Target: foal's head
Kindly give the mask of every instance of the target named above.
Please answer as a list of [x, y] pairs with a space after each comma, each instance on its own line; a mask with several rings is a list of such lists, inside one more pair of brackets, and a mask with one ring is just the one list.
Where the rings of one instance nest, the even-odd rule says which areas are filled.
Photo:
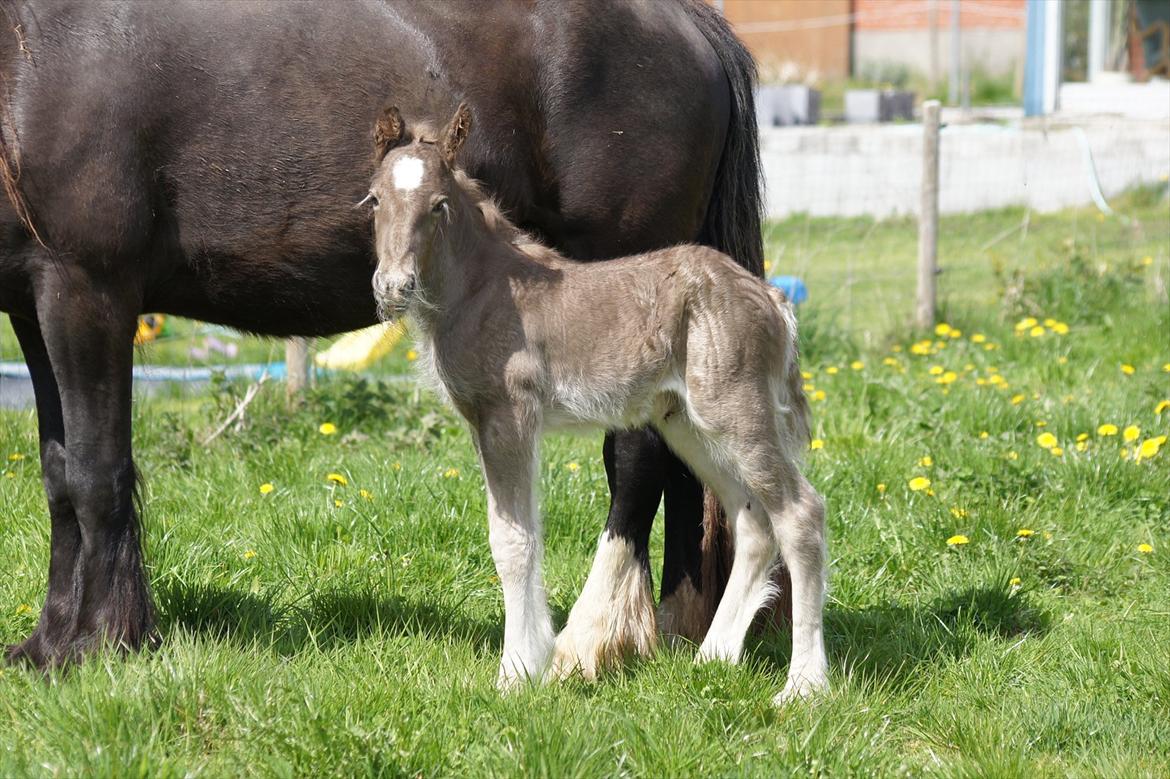
[[470, 108], [462, 103], [446, 127], [437, 136], [421, 127], [409, 139], [401, 115], [396, 107], [386, 108], [376, 123], [374, 136], [378, 166], [366, 200], [374, 208], [375, 248], [378, 264], [373, 279], [373, 286], [380, 313], [385, 319], [402, 313], [417, 293], [431, 261], [437, 232], [450, 213], [449, 200], [457, 186], [454, 176], [454, 161], [467, 136], [471, 122]]

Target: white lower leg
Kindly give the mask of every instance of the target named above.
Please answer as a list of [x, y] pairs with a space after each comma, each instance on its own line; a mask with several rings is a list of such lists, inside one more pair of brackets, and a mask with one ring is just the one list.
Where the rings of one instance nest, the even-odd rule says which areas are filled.
[[734, 523], [735, 550], [731, 574], [710, 628], [700, 648], [697, 661], [719, 659], [734, 663], [740, 659], [746, 634], [756, 614], [775, 593], [770, 584], [768, 575], [776, 556], [777, 547], [767, 515], [762, 506], [754, 499], [740, 509]]
[[503, 590], [505, 610], [504, 646], [498, 682], [503, 689], [525, 679], [539, 679], [546, 668], [553, 641], [553, 632], [540, 572], [540, 541], [520, 528], [502, 521], [493, 521], [490, 533], [493, 557]]
[[791, 575], [793, 614], [792, 632], [793, 644], [790, 667], [785, 687], [775, 698], [775, 703], [781, 704], [795, 698], [807, 697], [828, 687], [827, 664], [823, 635], [823, 606], [826, 588], [823, 504], [815, 492], [803, 498], [781, 521], [779, 531], [784, 559]]
[[600, 538], [593, 566], [563, 630], [557, 637], [549, 676], [562, 679], [576, 673], [593, 680], [604, 669], [616, 666], [628, 655], [650, 656], [656, 647], [657, 633], [652, 599], [645, 570], [635, 557], [633, 543], [605, 532]]

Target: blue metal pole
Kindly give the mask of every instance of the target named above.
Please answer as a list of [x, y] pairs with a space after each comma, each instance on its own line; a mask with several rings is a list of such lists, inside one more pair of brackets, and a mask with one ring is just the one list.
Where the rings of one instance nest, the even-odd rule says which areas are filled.
[[1044, 86], [1045, 0], [1027, 0], [1026, 13], [1026, 55], [1024, 85], [1024, 108], [1025, 116], [1038, 116], [1044, 114]]

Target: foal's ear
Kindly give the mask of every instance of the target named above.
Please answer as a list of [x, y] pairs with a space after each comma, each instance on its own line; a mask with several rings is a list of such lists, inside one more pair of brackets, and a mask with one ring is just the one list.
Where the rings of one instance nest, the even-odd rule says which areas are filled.
[[404, 123], [400, 111], [395, 105], [384, 108], [377, 120], [374, 130], [374, 142], [377, 161], [381, 161], [392, 148], [402, 139], [404, 132]]
[[457, 155], [467, 138], [472, 122], [471, 110], [468, 104], [463, 102], [458, 107], [453, 117], [443, 132], [441, 151], [447, 165], [453, 167]]

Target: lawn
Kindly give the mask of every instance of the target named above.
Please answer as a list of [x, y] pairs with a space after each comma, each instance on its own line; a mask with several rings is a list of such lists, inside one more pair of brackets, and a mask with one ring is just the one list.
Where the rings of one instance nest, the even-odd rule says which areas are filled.
[[[1170, 444], [1158, 446], [1170, 429], [1170, 353], [1170, 209], [1163, 192], [1132, 195], [1109, 220], [1084, 210], [1046, 216], [1007, 212], [947, 218], [942, 233], [944, 327], [930, 333], [907, 332], [914, 249], [911, 223], [794, 219], [769, 227], [770, 257], [806, 276], [812, 295], [800, 313], [815, 423], [808, 475], [829, 501], [831, 587], [825, 622], [834, 690], [822, 699], [777, 710], [769, 702], [782, 685], [789, 651], [787, 633], [772, 631], [752, 641], [743, 665], [692, 665], [693, 648], [670, 649], [592, 684], [576, 681], [500, 696], [494, 687], [503, 605], [488, 551], [483, 489], [468, 437], [452, 414], [410, 383], [325, 379], [301, 408], [288, 412], [278, 387], [266, 385], [241, 428], [204, 443], [244, 390], [227, 384], [202, 397], [142, 400], [136, 408], [135, 445], [144, 483], [148, 558], [163, 638], [162, 648], [131, 658], [102, 658], [47, 680], [20, 668], [0, 669], [0, 775], [380, 775], [703, 776], [720, 775], [1167, 776], [1170, 762]], [[31, 411], [0, 411], [0, 571], [0, 642], [12, 642], [32, 629], [43, 593], [49, 536]], [[583, 583], [608, 502], [597, 436], [549, 438], [542, 473], [549, 597], [560, 624]], [[245, 354], [260, 360], [272, 346], [255, 340]], [[3, 331], [0, 352], [12, 358], [11, 331]], [[404, 343], [391, 365], [407, 363]]]

